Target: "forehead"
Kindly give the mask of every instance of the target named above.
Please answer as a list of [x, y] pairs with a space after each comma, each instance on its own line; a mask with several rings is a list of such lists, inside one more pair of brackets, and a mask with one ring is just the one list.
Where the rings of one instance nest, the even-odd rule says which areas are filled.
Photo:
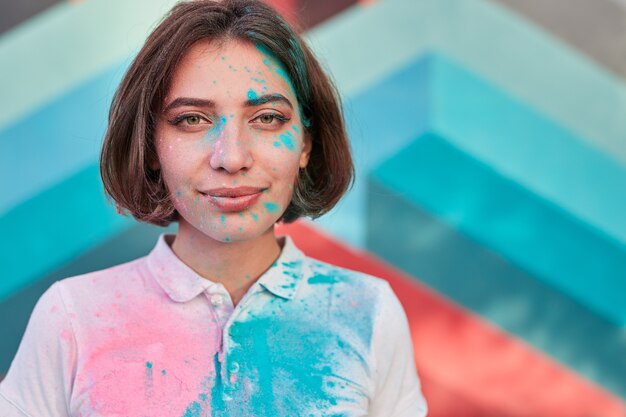
[[178, 96], [219, 98], [221, 96], [228, 97], [253, 94], [280, 93], [295, 101], [296, 95], [290, 80], [285, 70], [279, 62], [273, 55], [249, 42], [236, 40], [220, 41], [212, 41], [204, 40], [196, 43], [188, 50], [175, 68], [168, 93], [169, 100]]

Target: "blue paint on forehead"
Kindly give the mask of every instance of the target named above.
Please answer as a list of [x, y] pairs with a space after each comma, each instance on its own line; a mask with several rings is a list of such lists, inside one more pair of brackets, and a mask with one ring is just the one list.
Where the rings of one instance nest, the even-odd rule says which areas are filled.
[[258, 97], [257, 93], [252, 89], [250, 89], [247, 93], [247, 95], [248, 99], [253, 100], [257, 99]]

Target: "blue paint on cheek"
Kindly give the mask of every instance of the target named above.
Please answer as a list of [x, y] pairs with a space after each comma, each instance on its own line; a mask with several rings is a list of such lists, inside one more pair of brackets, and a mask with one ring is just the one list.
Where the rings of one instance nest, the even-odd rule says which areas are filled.
[[250, 89], [247, 93], [247, 95], [248, 99], [253, 100], [257, 99], [258, 97], [257, 93], [252, 89]]
[[264, 205], [268, 213], [274, 213], [278, 212], [279, 209], [279, 205], [275, 203], [271, 202], [265, 202]]
[[295, 150], [294, 137], [292, 133], [291, 132], [288, 132], [281, 134], [279, 138], [280, 138], [281, 142], [290, 150]]
[[274, 147], [280, 147], [281, 145], [282, 144], [278, 141], [274, 141], [273, 144]]

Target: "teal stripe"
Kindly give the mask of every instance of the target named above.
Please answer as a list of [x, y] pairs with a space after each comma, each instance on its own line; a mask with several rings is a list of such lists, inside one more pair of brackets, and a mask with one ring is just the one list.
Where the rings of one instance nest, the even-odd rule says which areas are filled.
[[0, 170], [5, 174], [0, 176], [0, 189], [4, 190], [0, 198], [0, 215], [9, 209], [34, 196], [42, 190], [51, 187], [97, 160], [103, 137], [106, 129], [108, 109], [114, 90], [122, 75], [126, 62], [111, 68], [26, 117], [14, 125], [0, 132]]
[[386, 187], [374, 178], [370, 178], [368, 193], [368, 213], [367, 246], [373, 253], [406, 272], [450, 299], [561, 362], [583, 376], [626, 399], [626, 385], [623, 380], [626, 373], [626, 340], [623, 328], [610, 323], [562, 293], [485, 246], [442, 221], [395, 190]]
[[[376, 180], [412, 203], [419, 206], [452, 228], [459, 231], [573, 298], [617, 325], [626, 325], [626, 304], [623, 299], [626, 292], [626, 247], [616, 245], [597, 230], [528, 190], [520, 184], [502, 175], [467, 154], [460, 151], [442, 137], [427, 133], [374, 170], [372, 174]], [[403, 227], [395, 223], [389, 226]]]
[[[355, 7], [323, 24], [307, 35], [345, 94], [352, 97], [428, 50], [438, 50], [452, 57], [505, 90], [522, 99], [592, 143], [626, 161], [626, 88], [622, 82], [582, 56], [513, 14], [487, 1], [476, 0], [386, 0], [367, 7]], [[77, 4], [63, 3], [0, 38], [0, 90], [13, 100], [0, 103], [0, 129], [78, 85], [104, 69], [127, 58], [137, 49], [148, 32], [174, 1], [168, 0], [156, 6], [147, 0], [128, 2], [121, 0], [93, 0]], [[25, 54], [24, 51], [38, 51], [34, 54]], [[387, 26], [380, 22], [394, 22]], [[586, 103], [595, 103], [591, 109]]]
[[384, 0], [361, 10], [353, 10], [330, 21], [308, 34], [315, 50], [321, 55], [343, 92], [352, 98], [357, 94], [366, 92], [372, 84], [391, 75], [400, 67], [407, 65], [420, 55], [434, 50], [452, 58], [511, 95], [518, 98], [588, 142], [626, 163], [626, 86], [623, 81], [530, 23], [503, 8], [485, 0]]
[[148, 33], [176, 1], [168, 0], [156, 2], [148, 0], [91, 0], [79, 3], [61, 2], [0, 37], [0, 90], [3, 96], [12, 98], [0, 101], [0, 130], [42, 105], [51, 101], [109, 67], [133, 54], [138, 50]]
[[111, 236], [122, 231], [131, 226], [134, 222], [119, 216], [105, 199], [97, 165], [91, 165], [57, 185], [44, 191], [0, 217], [0, 227], [6, 238], [2, 248], [3, 256], [3, 278], [0, 282], [0, 302], [34, 282], [43, 275], [74, 259]]
[[32, 197], [41, 191], [62, 181], [97, 160], [107, 123], [107, 112], [114, 90], [122, 75], [126, 65], [122, 64], [108, 70], [48, 105], [33, 113], [16, 124], [0, 132], [0, 170], [7, 175], [0, 175], [0, 188], [4, 191], [0, 197], [0, 215]]
[[591, 146], [581, 138], [555, 124], [521, 102], [506, 95], [490, 84], [478, 78], [442, 55], [434, 54], [430, 56], [431, 88], [428, 106], [432, 115], [432, 129], [440, 133], [456, 146], [471, 154], [495, 170], [596, 228], [626, 247], [626, 218], [621, 211], [626, 205], [626, 167]]

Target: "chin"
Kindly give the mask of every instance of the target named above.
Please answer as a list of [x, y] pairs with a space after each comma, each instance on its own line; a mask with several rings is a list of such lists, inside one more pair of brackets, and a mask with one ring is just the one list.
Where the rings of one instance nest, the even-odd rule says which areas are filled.
[[[275, 221], [270, 223], [263, 223], [259, 222], [252, 225], [247, 225], [239, 226], [244, 230], [239, 230], [239, 227], [231, 230], [227, 228], [219, 230], [200, 230], [203, 234], [212, 239], [220, 242], [229, 243], [248, 241], [253, 240], [264, 235], [268, 232], [273, 232]], [[220, 229], [219, 225], [216, 229]]]

